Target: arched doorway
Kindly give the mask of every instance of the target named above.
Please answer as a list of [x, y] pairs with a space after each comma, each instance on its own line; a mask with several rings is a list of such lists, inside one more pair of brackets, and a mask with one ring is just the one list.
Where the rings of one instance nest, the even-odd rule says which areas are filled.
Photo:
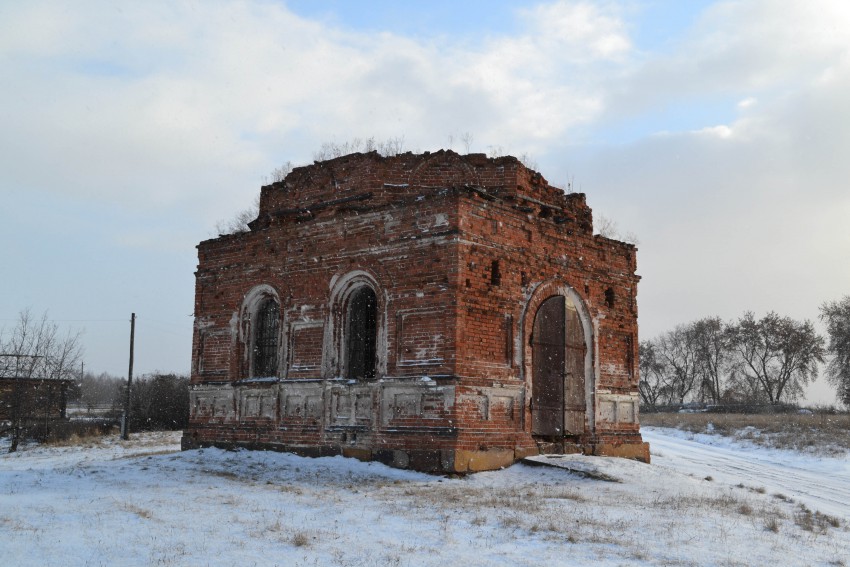
[[532, 397], [531, 401], [532, 435], [548, 439], [585, 434], [586, 399], [585, 394], [585, 357], [587, 350], [584, 333], [576, 306], [571, 299], [561, 295], [555, 295], [544, 301], [536, 311], [531, 338], [532, 370]]

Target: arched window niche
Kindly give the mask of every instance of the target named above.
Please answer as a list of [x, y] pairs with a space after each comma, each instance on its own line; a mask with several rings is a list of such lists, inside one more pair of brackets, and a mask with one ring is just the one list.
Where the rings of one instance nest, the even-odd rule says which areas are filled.
[[330, 364], [330, 374], [338, 378], [359, 381], [370, 381], [382, 376], [386, 370], [386, 330], [384, 304], [377, 281], [370, 273], [361, 270], [357, 270], [333, 279], [331, 286], [331, 304], [332, 322], [327, 330], [332, 338], [334, 347]]
[[247, 294], [243, 304], [243, 339], [245, 346], [244, 354], [245, 368], [244, 376], [252, 378], [278, 377], [281, 357], [280, 352], [281, 341], [280, 336], [280, 303], [278, 294], [271, 286], [262, 285], [254, 288]]

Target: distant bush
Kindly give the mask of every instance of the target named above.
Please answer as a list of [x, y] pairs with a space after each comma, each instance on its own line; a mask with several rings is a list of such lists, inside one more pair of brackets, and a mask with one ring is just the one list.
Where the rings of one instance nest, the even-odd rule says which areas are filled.
[[189, 381], [188, 377], [175, 374], [162, 374], [156, 373], [142, 376], [133, 382], [131, 399], [130, 426], [130, 431], [155, 430], [178, 430], [188, 427], [189, 411]]

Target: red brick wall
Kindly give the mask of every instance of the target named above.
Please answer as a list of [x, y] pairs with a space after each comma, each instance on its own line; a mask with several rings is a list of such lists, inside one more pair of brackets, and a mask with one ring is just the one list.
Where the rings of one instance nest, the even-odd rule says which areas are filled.
[[[512, 157], [489, 159], [480, 153], [466, 156], [444, 152], [383, 158], [375, 154], [355, 154], [293, 170], [285, 181], [262, 188], [260, 213], [250, 232], [204, 241], [198, 247], [192, 384], [196, 392], [190, 432], [196, 440], [311, 447], [327, 450], [450, 450], [483, 451], [534, 446], [529, 423], [528, 321], [530, 305], [542, 302], [541, 290], [570, 287], [580, 299], [593, 330], [594, 381], [585, 442], [640, 442], [636, 420], [627, 421], [628, 397], [637, 394], [637, 332], [635, 247], [592, 234], [592, 216], [582, 193], [566, 195]], [[379, 308], [379, 368], [376, 382], [349, 385], [340, 375], [342, 305], [333, 302], [333, 290], [352, 272], [361, 272], [376, 286]], [[269, 285], [281, 302], [280, 382], [230, 384], [250, 377], [243, 306], [247, 294], [259, 284]], [[605, 399], [606, 419], [595, 424], [597, 391]]]

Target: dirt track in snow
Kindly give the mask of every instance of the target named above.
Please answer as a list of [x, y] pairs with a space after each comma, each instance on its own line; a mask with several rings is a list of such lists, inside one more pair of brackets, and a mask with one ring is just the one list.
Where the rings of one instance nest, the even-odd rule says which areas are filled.
[[[755, 489], [764, 488], [768, 494], [784, 495], [815, 510], [850, 520], [850, 457], [839, 458], [806, 456], [788, 451], [757, 449], [742, 452], [741, 448], [725, 446], [722, 438], [705, 435], [693, 436], [700, 441], [670, 435], [671, 431], [652, 428], [642, 428], [642, 436], [650, 443], [653, 464], [669, 468], [687, 474], [704, 477], [710, 476], [717, 482], [744, 485]], [[705, 444], [717, 440], [717, 445]]]

